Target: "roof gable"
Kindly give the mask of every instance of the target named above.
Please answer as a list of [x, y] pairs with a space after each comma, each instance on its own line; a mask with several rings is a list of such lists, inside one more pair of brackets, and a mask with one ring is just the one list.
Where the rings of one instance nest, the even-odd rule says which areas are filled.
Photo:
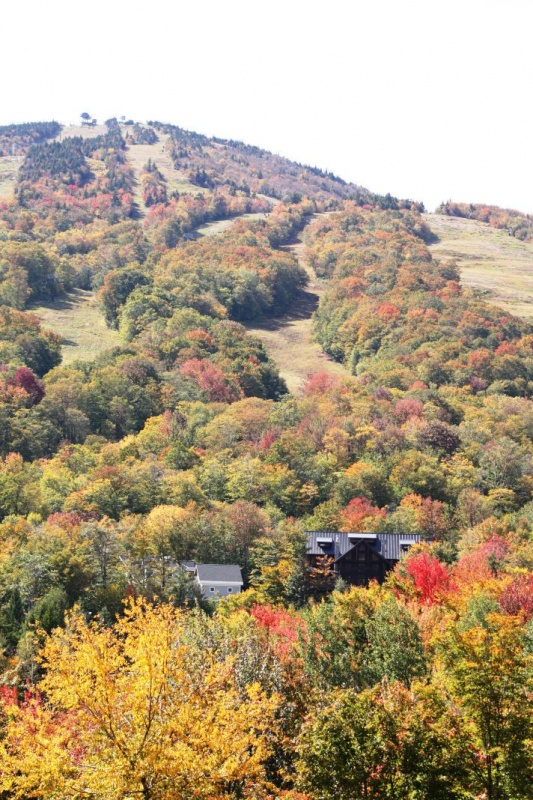
[[[406, 547], [419, 543], [421, 539], [420, 534], [390, 533], [369, 534], [365, 532], [306, 531], [307, 543], [307, 552], [309, 556], [330, 556], [337, 560], [343, 556], [359, 542], [364, 541], [388, 561], [398, 561], [402, 555]], [[320, 541], [327, 539], [332, 542]]]
[[356, 550], [361, 549], [369, 550], [376, 556], [383, 561], [385, 561], [384, 556], [373, 546], [373, 542], [365, 539], [361, 539], [359, 540], [355, 540], [351, 547], [335, 559], [335, 563], [337, 563], [346, 557], [350, 553]]

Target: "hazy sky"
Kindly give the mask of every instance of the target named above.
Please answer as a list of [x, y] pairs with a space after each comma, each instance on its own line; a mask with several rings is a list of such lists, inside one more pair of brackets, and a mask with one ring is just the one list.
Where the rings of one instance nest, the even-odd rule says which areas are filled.
[[210, 135], [241, 139], [308, 164], [323, 167], [373, 190], [424, 201], [430, 210], [443, 199], [496, 204], [533, 213], [532, 0], [222, 0], [89, 0], [3, 0], [0, 15], [0, 123], [55, 118], [62, 122], [77, 121], [82, 110], [100, 119], [124, 114], [139, 120], [159, 119]]

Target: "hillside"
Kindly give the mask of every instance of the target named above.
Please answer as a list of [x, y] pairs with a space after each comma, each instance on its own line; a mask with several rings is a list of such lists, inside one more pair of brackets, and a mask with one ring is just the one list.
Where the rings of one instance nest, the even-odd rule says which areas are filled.
[[491, 227], [506, 231], [510, 235], [522, 241], [533, 241], [533, 219], [531, 215], [512, 209], [507, 209], [489, 205], [458, 203], [449, 201], [442, 204], [436, 209], [436, 213], [448, 216], [479, 221], [490, 224]]
[[379, 195], [246, 144], [201, 136], [167, 124], [120, 123], [114, 117], [100, 127], [58, 131], [52, 122], [8, 127], [3, 138], [20, 150], [20, 169], [9, 177], [14, 190], [0, 201], [0, 791], [1, 800], [68, 798], [170, 800], [530, 800], [533, 771], [533, 328], [527, 320], [532, 246], [475, 218], [422, 214], [420, 203]]
[[[207, 200], [217, 192], [224, 190], [230, 194], [219, 194], [217, 211], [194, 213], [187, 225], [180, 221], [182, 235], [212, 235], [224, 232], [231, 223], [231, 217], [237, 215], [244, 219], [251, 219], [264, 213], [276, 200], [266, 199], [260, 212], [245, 213], [254, 203], [238, 200], [239, 195], [248, 196], [251, 190], [246, 182], [241, 186], [243, 169], [248, 176], [255, 174], [250, 164], [260, 161], [265, 179], [254, 187], [279, 195], [286, 192], [307, 191], [329, 198], [360, 195], [362, 190], [330, 175], [306, 168], [256, 148], [247, 147], [241, 143], [208, 139], [173, 126], [128, 124], [118, 126], [124, 142], [124, 164], [130, 171], [129, 184], [133, 195], [135, 216], [140, 219], [145, 218], [149, 207], [157, 195], [178, 198], [192, 193]], [[302, 390], [307, 375], [319, 369], [338, 372], [341, 368], [327, 359], [311, 338], [311, 315], [318, 301], [318, 294], [314, 291], [300, 293], [297, 304], [288, 317], [278, 319], [272, 324], [262, 320], [255, 329], [289, 380], [291, 388]], [[90, 353], [94, 355], [108, 346], [111, 338], [94, 335], [92, 321], [98, 326], [97, 305], [88, 305], [88, 296], [83, 302], [51, 303], [42, 311], [36, 307], [39, 317], [63, 337], [70, 331], [69, 315], [73, 317], [74, 336], [67, 335], [65, 341], [76, 343], [71, 358]], [[70, 147], [69, 159], [74, 156], [70, 142], [85, 142], [75, 168], [80, 170], [80, 179], [86, 183], [90, 171], [99, 182], [104, 179], [105, 169], [102, 161], [93, 157], [101, 140], [106, 139], [105, 125], [83, 126], [72, 125], [63, 129], [54, 139], [58, 147]], [[197, 172], [203, 170], [207, 163], [213, 174], [215, 153], [217, 179], [202, 187], [198, 185]], [[6, 195], [16, 182], [19, 164], [13, 165], [11, 160], [3, 166], [9, 180], [4, 183]], [[189, 216], [191, 207], [178, 202]], [[186, 151], [191, 161], [184, 164], [183, 156]], [[74, 345], [66, 344], [66, 356]], [[81, 288], [88, 289], [86, 278]], [[9, 135], [19, 135], [16, 128]], [[35, 178], [39, 173], [34, 171], [30, 174]], [[101, 280], [99, 276], [95, 289]]]
[[23, 156], [0, 156], [0, 198], [8, 197], [11, 195], [16, 184], [18, 173], [23, 160]]
[[295, 299], [289, 311], [281, 316], [246, 324], [246, 329], [261, 339], [269, 355], [279, 368], [280, 374], [287, 384], [289, 391], [298, 395], [302, 394], [311, 375], [322, 372], [332, 375], [342, 375], [347, 373], [342, 365], [327, 356], [312, 336], [313, 315], [317, 308], [327, 282], [318, 279], [314, 270], [305, 258], [305, 246], [299, 237], [296, 242], [284, 247], [293, 252], [308, 275], [308, 283]]
[[18, 173], [26, 152], [34, 144], [44, 142], [54, 137], [60, 130], [60, 125], [55, 122], [39, 122], [17, 125], [8, 125], [0, 126], [0, 199], [10, 196], [16, 184]]
[[312, 195], [318, 199], [355, 197], [361, 195], [369, 196], [369, 192], [361, 187], [347, 183], [338, 177], [314, 167], [302, 165], [259, 148], [237, 141], [209, 137], [174, 126], [153, 121], [153, 128], [160, 134], [168, 135], [166, 146], [176, 169], [188, 175], [190, 182], [201, 188], [223, 187], [227, 189], [258, 193], [279, 198], [289, 194]]
[[506, 229], [499, 229], [480, 221], [463, 217], [438, 214], [425, 214], [424, 218], [431, 229], [438, 237], [438, 241], [429, 246], [434, 257], [455, 260], [461, 273], [461, 280], [465, 285], [483, 291], [489, 300], [509, 312], [525, 319], [533, 319], [533, 244], [511, 236]]
[[[127, 148], [127, 157], [135, 172], [137, 184], [135, 196], [141, 215], [145, 214], [144, 204], [142, 196], [141, 174], [149, 161], [155, 163], [162, 174], [166, 184], [167, 194], [189, 192], [200, 193], [204, 191], [190, 182], [184, 172], [176, 169], [170, 154], [169, 142], [171, 137], [167, 134], [159, 133], [157, 137], [157, 141], [151, 144], [147, 143], [142, 144], [131, 142]], [[125, 136], [128, 137], [129, 127], [125, 126]]]

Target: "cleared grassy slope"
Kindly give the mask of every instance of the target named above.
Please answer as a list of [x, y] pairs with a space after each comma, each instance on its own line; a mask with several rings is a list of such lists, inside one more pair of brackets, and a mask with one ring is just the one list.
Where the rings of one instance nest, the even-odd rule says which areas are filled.
[[326, 287], [326, 283], [318, 279], [314, 271], [305, 259], [305, 245], [299, 240], [295, 243], [287, 246], [296, 256], [300, 264], [306, 271], [309, 277], [309, 282], [305, 290], [300, 292], [288, 313], [259, 322], [254, 322], [246, 325], [247, 330], [260, 338], [263, 342], [269, 355], [276, 364], [290, 391], [301, 396], [309, 375], [318, 372], [325, 372], [336, 375], [347, 375], [345, 367], [329, 358], [312, 338], [312, 315], [318, 306], [319, 300]]
[[0, 198], [5, 198], [11, 196], [17, 179], [18, 171], [23, 160], [23, 157], [17, 157], [10, 156], [6, 157], [0, 157]]
[[68, 137], [80, 137], [84, 139], [93, 138], [100, 135], [105, 135], [107, 132], [107, 127], [104, 125], [86, 126], [78, 125], [65, 125], [60, 134], [56, 137], [56, 141], [60, 141]]
[[[294, 243], [283, 248], [293, 252], [308, 275], [309, 282], [304, 290], [299, 292], [289, 311], [282, 315], [244, 324], [248, 331], [262, 340], [268, 354], [277, 366], [290, 391], [298, 396], [302, 394], [309, 375], [318, 372], [341, 375], [347, 374], [343, 366], [329, 358], [312, 338], [312, 315], [318, 306], [320, 296], [326, 288], [326, 283], [318, 279], [314, 271], [305, 259], [305, 246], [299, 239]], [[196, 233], [201, 236], [208, 236], [220, 234], [233, 224], [234, 220], [221, 220], [201, 226]], [[262, 214], [247, 214], [246, 218], [262, 217]]]
[[[138, 144], [127, 147], [127, 158], [134, 170], [137, 180], [135, 199], [141, 216], [145, 216], [146, 210], [142, 201], [142, 188], [140, 184], [139, 177], [144, 167], [150, 159], [157, 164], [158, 168], [166, 180], [167, 191], [169, 195], [175, 191], [182, 193], [187, 192], [197, 194], [206, 191], [201, 188], [190, 183], [184, 173], [175, 169], [167, 148], [168, 135], [158, 132], [159, 141], [152, 145], [146, 144]], [[127, 135], [127, 127], [122, 127], [123, 136]]]
[[485, 291], [491, 302], [522, 318], [533, 319], [533, 244], [525, 243], [511, 236], [505, 231], [492, 228], [487, 224], [473, 220], [434, 214], [425, 214], [425, 220], [439, 238], [438, 242], [430, 246], [433, 256], [443, 259], [448, 258], [456, 260], [460, 269], [462, 282], [467, 286]]
[[[220, 234], [227, 230], [235, 221], [237, 218], [233, 216], [233, 218], [218, 220], [206, 223], [200, 226], [196, 229], [196, 235], [199, 237], [212, 236]], [[240, 215], [238, 219], [245, 219], [264, 218], [264, 212], [258, 212], [256, 213], [251, 213]]]
[[45, 327], [59, 334], [63, 339], [62, 351], [63, 357], [63, 363], [67, 364], [77, 359], [86, 360], [92, 360], [101, 352], [111, 347], [118, 346], [121, 342], [118, 332], [107, 328], [102, 314], [96, 302], [93, 292], [77, 289], [56, 301], [35, 306], [28, 310], [39, 317]]

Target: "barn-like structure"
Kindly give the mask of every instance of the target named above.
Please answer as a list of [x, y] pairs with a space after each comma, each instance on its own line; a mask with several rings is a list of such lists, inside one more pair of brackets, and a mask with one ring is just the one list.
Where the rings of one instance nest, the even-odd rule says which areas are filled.
[[351, 585], [367, 585], [372, 579], [382, 583], [387, 573], [412, 546], [420, 542], [420, 535], [416, 534], [340, 532], [314, 531], [306, 532], [307, 542], [307, 556], [310, 569], [328, 562], [335, 574]]

